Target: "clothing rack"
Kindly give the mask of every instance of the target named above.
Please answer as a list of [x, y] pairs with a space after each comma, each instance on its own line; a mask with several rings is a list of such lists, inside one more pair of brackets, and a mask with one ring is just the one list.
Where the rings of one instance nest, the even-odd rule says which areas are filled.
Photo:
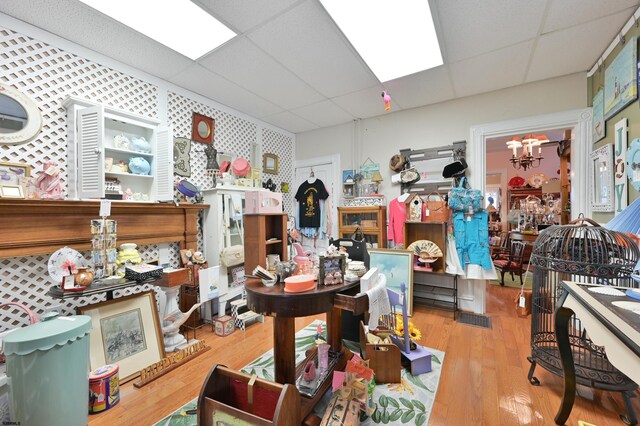
[[[450, 145], [416, 150], [408, 149], [400, 150], [400, 155], [406, 157], [409, 161], [405, 164], [405, 168], [411, 167], [411, 162], [449, 158], [455, 160], [465, 159], [466, 153], [466, 141], [457, 141]], [[400, 194], [407, 192], [425, 196], [431, 193], [439, 193], [446, 196], [452, 186], [457, 185], [459, 177], [451, 179], [441, 178], [441, 181], [422, 183], [419, 181], [412, 184], [401, 184]]]

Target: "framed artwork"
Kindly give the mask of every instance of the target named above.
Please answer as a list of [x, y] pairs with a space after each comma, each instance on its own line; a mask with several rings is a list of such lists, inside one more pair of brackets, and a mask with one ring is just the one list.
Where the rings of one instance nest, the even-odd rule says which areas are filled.
[[192, 128], [192, 133], [191, 140], [208, 144], [213, 144], [215, 122], [213, 118], [205, 116], [201, 114], [197, 113], [193, 113]]
[[630, 181], [631, 185], [638, 191], [640, 191], [640, 138], [636, 138], [632, 140], [632, 141], [628, 150], [626, 154], [626, 170], [627, 176]]
[[20, 179], [26, 177], [30, 177], [31, 167], [24, 163], [20, 163], [0, 162], [0, 186], [5, 186], [10, 185], [15, 186], [20, 185]]
[[90, 336], [90, 366], [92, 370], [108, 364], [118, 363], [120, 370], [120, 381], [125, 382], [137, 377], [142, 369], [164, 358], [165, 352], [154, 290], [77, 308], [79, 314], [90, 316], [92, 323], [92, 332]]
[[605, 70], [604, 109], [604, 113], [605, 119], [609, 119], [631, 102], [637, 99], [637, 37], [630, 37], [622, 49]]
[[219, 281], [220, 266], [216, 266], [209, 268], [203, 268], [199, 270], [199, 293], [201, 302], [213, 299], [214, 298], [219, 297]]
[[273, 174], [277, 175], [279, 171], [279, 159], [276, 154], [268, 153], [264, 153], [263, 156], [263, 172], [266, 173]]
[[353, 169], [345, 169], [347, 170], [342, 170], [342, 182], [345, 183], [352, 183], [354, 182], [355, 170]]
[[606, 128], [604, 116], [604, 92], [601, 88], [595, 96], [594, 96], [592, 104], [593, 116], [592, 128], [593, 138], [593, 143], [598, 141], [605, 137], [606, 132]]
[[387, 280], [387, 288], [395, 291], [400, 294], [400, 284], [405, 282], [406, 288], [406, 303], [408, 316], [412, 316], [413, 310], [413, 252], [408, 250], [376, 249], [369, 249], [370, 261], [370, 268], [378, 268], [379, 273], [383, 274]]
[[318, 285], [327, 285], [342, 284], [346, 268], [346, 257], [342, 255], [329, 257], [325, 256], [319, 256], [319, 262]]
[[595, 150], [591, 154], [590, 178], [591, 196], [591, 203], [592, 211], [599, 212], [610, 212], [614, 210], [614, 191], [613, 158], [613, 144], [607, 144]]
[[0, 198], [10, 198], [21, 199], [25, 198], [22, 186], [18, 185], [2, 185], [0, 188]]
[[245, 286], [244, 285], [246, 281], [244, 265], [242, 265], [231, 268], [231, 280], [230, 287], [233, 288], [241, 286]]

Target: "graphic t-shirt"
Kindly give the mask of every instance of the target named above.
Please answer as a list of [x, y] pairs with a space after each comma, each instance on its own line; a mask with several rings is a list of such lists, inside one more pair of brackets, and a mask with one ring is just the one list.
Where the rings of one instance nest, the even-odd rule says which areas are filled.
[[296, 193], [295, 198], [299, 204], [299, 228], [311, 227], [316, 228], [320, 227], [321, 219], [320, 205], [319, 201], [327, 199], [329, 195], [325, 188], [324, 184], [320, 179], [316, 179], [312, 184], [306, 181], [301, 184]]

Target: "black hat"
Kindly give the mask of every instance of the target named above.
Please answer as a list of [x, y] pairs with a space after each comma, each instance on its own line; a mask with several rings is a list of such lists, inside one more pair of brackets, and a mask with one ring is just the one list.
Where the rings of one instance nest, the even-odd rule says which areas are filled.
[[468, 166], [464, 158], [449, 164], [444, 167], [442, 174], [444, 178], [449, 178], [462, 176], [466, 170]]

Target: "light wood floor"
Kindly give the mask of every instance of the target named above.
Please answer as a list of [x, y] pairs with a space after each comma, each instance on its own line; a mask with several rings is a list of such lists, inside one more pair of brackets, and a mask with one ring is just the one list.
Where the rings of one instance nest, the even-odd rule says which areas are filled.
[[[493, 324], [492, 329], [484, 329], [454, 322], [450, 311], [415, 306], [413, 320], [423, 333], [423, 344], [446, 352], [441, 379], [429, 425], [554, 425], [553, 420], [561, 398], [562, 380], [538, 366], [536, 373], [542, 384], [538, 387], [530, 385], [527, 378], [530, 363], [526, 359], [530, 352], [530, 318], [516, 317], [513, 302], [518, 289], [487, 285], [487, 310]], [[240, 369], [272, 347], [272, 322], [270, 318], [263, 323], [250, 326], [246, 332], [237, 331], [228, 337], [217, 337], [208, 325], [198, 331], [198, 338], [203, 338], [212, 349], [189, 363], [140, 389], [135, 389], [130, 382], [121, 387], [121, 402], [107, 412], [90, 416], [90, 426], [107, 425], [150, 425], [197, 396], [203, 381], [212, 365], [220, 363], [236, 369]], [[599, 426], [623, 424], [617, 416], [625, 411], [620, 394], [596, 391], [579, 386], [577, 399], [567, 425], [576, 425], [579, 419]], [[319, 316], [296, 319], [296, 330], [300, 329]], [[633, 407], [640, 416], [640, 398], [633, 398]]]

